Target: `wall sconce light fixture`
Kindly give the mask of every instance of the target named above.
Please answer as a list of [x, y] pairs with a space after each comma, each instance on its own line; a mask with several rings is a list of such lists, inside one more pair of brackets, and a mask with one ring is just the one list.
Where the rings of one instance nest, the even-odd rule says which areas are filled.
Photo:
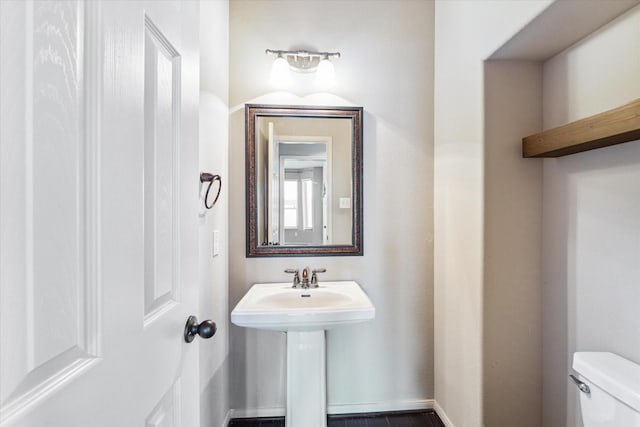
[[291, 79], [290, 71], [306, 73], [316, 72], [316, 85], [322, 89], [326, 89], [332, 86], [335, 80], [335, 74], [333, 64], [329, 59], [333, 57], [340, 57], [340, 52], [314, 52], [299, 50], [301, 51], [288, 51], [267, 49], [266, 54], [277, 55], [272, 65], [270, 82], [273, 86], [281, 88], [287, 87], [290, 83]]

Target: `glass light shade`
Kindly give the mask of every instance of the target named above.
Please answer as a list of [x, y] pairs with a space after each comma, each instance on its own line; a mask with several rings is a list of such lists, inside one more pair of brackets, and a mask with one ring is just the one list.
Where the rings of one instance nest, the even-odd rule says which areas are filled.
[[335, 81], [335, 73], [333, 65], [329, 59], [325, 58], [318, 65], [316, 75], [316, 84], [319, 88], [326, 89], [332, 87]]
[[286, 59], [279, 55], [274, 61], [272, 65], [271, 73], [270, 78], [270, 84], [277, 88], [284, 88], [290, 85], [291, 80], [291, 76], [290, 72], [289, 65]]

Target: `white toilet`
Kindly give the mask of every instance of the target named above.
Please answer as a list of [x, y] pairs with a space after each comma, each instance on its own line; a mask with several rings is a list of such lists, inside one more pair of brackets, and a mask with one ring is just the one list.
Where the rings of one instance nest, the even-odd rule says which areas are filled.
[[580, 403], [584, 427], [640, 427], [640, 365], [612, 353], [604, 352], [575, 352], [573, 359], [573, 368], [579, 375], [572, 378], [580, 390]]

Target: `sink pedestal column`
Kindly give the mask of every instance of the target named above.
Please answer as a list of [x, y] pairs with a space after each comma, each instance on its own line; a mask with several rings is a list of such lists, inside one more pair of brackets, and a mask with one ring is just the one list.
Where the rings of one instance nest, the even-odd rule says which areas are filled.
[[287, 365], [286, 414], [285, 423], [286, 427], [327, 427], [326, 398], [326, 375], [325, 330], [303, 332], [293, 331], [287, 332]]

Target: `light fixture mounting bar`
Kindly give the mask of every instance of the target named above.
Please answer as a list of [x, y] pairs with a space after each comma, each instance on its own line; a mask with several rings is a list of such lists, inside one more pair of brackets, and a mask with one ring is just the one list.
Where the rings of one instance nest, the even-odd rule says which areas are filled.
[[317, 52], [302, 50], [294, 51], [278, 50], [266, 49], [265, 53], [274, 55], [286, 59], [291, 69], [300, 72], [312, 72], [316, 70], [321, 60], [334, 57], [339, 58], [341, 53], [337, 52]]

